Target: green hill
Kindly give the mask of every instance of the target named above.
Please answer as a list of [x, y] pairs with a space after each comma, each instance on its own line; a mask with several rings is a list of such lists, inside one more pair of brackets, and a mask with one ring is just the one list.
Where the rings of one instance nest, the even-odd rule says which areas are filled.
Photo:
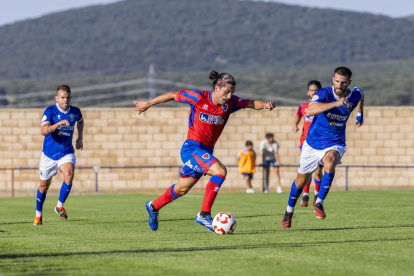
[[361, 13], [301, 7], [272, 3], [231, 0], [178, 0], [141, 0], [137, 1], [126, 1], [104, 6], [94, 6], [52, 14], [38, 18], [0, 27], [0, 79], [33, 78], [73, 74], [81, 75], [96, 72], [107, 74], [147, 70], [149, 64], [153, 63], [164, 71], [186, 70], [208, 70], [215, 67], [256, 65], [273, 66], [340, 63], [414, 58], [414, 22], [406, 19], [393, 19], [388, 17]]
[[[24, 96], [27, 92], [53, 90], [59, 83], [67, 83], [74, 87], [114, 82], [145, 77], [150, 63], [154, 63], [159, 78], [206, 86], [210, 85], [208, 78], [209, 70], [227, 71], [236, 76], [239, 92], [269, 97], [278, 96], [304, 101], [307, 80], [318, 79], [325, 85], [331, 85], [330, 77], [334, 68], [339, 65], [350, 66], [355, 73], [353, 84], [363, 88], [367, 96], [366, 105], [414, 105], [413, 83], [414, 79], [414, 22], [408, 18], [398, 19], [364, 13], [300, 7], [276, 3], [229, 0], [145, 0], [135, 1], [131, 0], [108, 5], [101, 5], [61, 12], [0, 27], [0, 107], [19, 106], [51, 98], [44, 93], [32, 94], [29, 98]], [[83, 106], [99, 106], [113, 103], [115, 99], [108, 97], [93, 98], [93, 90], [80, 100]], [[96, 90], [96, 94], [113, 94], [132, 89], [142, 89], [142, 87], [131, 86]], [[129, 92], [118, 96], [115, 101], [123, 100], [129, 104], [132, 98]], [[279, 101], [279, 105], [291, 105], [292, 101]], [[157, 86], [160, 90], [173, 88], [166, 86]]]

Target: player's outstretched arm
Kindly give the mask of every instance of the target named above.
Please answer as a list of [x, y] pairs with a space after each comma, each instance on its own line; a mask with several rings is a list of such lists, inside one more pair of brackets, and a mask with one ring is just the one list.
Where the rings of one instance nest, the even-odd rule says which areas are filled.
[[358, 128], [363, 125], [364, 121], [363, 113], [364, 101], [364, 95], [362, 95], [362, 98], [360, 102], [358, 103], [357, 108], [358, 114], [357, 112], [356, 123], [356, 127]]
[[269, 111], [270, 111], [275, 108], [275, 103], [273, 102], [268, 102], [266, 103], [262, 101], [258, 100], [250, 100], [249, 104], [248, 104], [247, 108], [255, 109], [256, 110], [265, 109], [269, 109]]
[[324, 112], [333, 108], [343, 106], [347, 104], [348, 100], [346, 97], [341, 97], [343, 98], [339, 98], [339, 100], [331, 103], [325, 103], [311, 102], [308, 107], [306, 111], [306, 115], [309, 116], [314, 116]]
[[148, 101], [133, 101], [134, 105], [135, 103], [136, 108], [135, 110], [140, 114], [146, 111], [146, 110], [154, 105], [167, 102], [173, 100], [175, 100], [177, 92], [168, 92], [164, 94], [163, 94], [152, 99]]
[[77, 122], [78, 137], [76, 141], [76, 149], [84, 150], [83, 149], [83, 135], [84, 123], [84, 119], [81, 119], [83, 120]]
[[70, 125], [70, 124], [67, 120], [63, 120], [53, 125], [48, 124], [50, 123], [45, 123], [41, 125], [41, 133], [44, 137], [45, 136], [52, 133], [61, 125]]
[[296, 133], [297, 132], [299, 131], [299, 127], [298, 126], [301, 120], [301, 117], [296, 114], [294, 120], [294, 124], [292, 128], [292, 131]]

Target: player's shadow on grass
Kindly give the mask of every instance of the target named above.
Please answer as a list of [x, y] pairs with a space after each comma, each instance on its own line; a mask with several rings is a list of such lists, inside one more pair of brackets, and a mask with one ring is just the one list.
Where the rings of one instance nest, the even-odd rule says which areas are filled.
[[[188, 218], [174, 218], [160, 219], [160, 222], [173, 221], [194, 221], [195, 219], [195, 215], [194, 217]], [[241, 216], [237, 216], [237, 219], [242, 218], [250, 218], [255, 217], [253, 218], [262, 217], [270, 217], [274, 215], [265, 215], [261, 214], [263, 215], [251, 215]], [[137, 220], [137, 222], [148, 222], [148, 219], [144, 219], [146, 220]]]
[[342, 244], [382, 242], [410, 241], [414, 241], [414, 238], [406, 238], [398, 239], [393, 239], [352, 240], [334, 241], [303, 242], [293, 243], [276, 243], [258, 244], [250, 245], [228, 246], [197, 247], [169, 248], [148, 249], [126, 250], [97, 251], [87, 252], [58, 252], [42, 253], [20, 254], [0, 254], [0, 260], [5, 259], [33, 258], [37, 258], [52, 257], [50, 258], [73, 256], [93, 256], [121, 254], [137, 254], [166, 253], [192, 252], [209, 251], [239, 250], [277, 248], [292, 248], [309, 247]]
[[21, 221], [17, 222], [6, 222], [0, 223], [0, 225], [6, 225], [21, 224], [33, 224], [33, 221]]
[[400, 225], [380, 226], [364, 226], [352, 227], [332, 228], [327, 228], [307, 229], [298, 229], [298, 231], [329, 231], [348, 230], [352, 230], [371, 229], [378, 229], [397, 228], [414, 228], [414, 225], [412, 224], [408, 224], [410, 225]]

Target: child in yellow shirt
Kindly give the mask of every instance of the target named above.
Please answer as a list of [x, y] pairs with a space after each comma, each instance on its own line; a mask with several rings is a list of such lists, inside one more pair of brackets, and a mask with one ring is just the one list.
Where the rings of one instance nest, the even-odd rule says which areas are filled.
[[254, 191], [252, 187], [251, 181], [255, 172], [255, 166], [256, 154], [254, 150], [253, 149], [253, 143], [250, 141], [246, 141], [246, 147], [241, 150], [240, 151], [237, 156], [238, 158], [238, 163], [240, 172], [243, 176], [246, 182], [246, 193], [254, 193]]

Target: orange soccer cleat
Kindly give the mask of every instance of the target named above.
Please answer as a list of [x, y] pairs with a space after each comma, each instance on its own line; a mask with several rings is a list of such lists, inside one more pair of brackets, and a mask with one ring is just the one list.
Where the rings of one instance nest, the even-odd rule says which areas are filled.
[[67, 214], [64, 208], [65, 207], [57, 207], [56, 205], [55, 209], [55, 213], [59, 214], [60, 219], [65, 220], [68, 218]]
[[42, 216], [35, 216], [34, 220], [34, 224], [35, 226], [40, 225], [42, 225]]

